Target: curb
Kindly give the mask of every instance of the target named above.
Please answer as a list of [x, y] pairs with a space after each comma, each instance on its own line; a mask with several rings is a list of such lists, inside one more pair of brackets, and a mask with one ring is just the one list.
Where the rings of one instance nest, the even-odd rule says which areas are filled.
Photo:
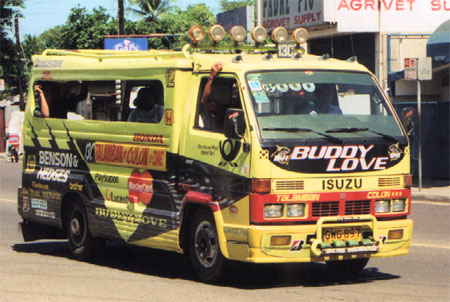
[[445, 202], [450, 203], [450, 196], [433, 194], [428, 194], [425, 192], [416, 192], [418, 193], [412, 192], [412, 200], [414, 201], [419, 200], [439, 202]]

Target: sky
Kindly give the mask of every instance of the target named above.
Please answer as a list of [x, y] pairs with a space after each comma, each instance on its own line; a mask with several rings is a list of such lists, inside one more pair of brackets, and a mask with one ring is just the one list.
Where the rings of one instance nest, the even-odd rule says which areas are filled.
[[[33, 35], [38, 36], [46, 30], [55, 26], [64, 24], [66, 21], [71, 9], [79, 4], [81, 7], [85, 7], [88, 11], [92, 11], [93, 8], [101, 6], [104, 7], [111, 16], [117, 16], [117, 0], [34, 0], [25, 0], [25, 9], [21, 10], [24, 16], [20, 21], [20, 35], [22, 40], [25, 35]], [[192, 0], [170, 0], [171, 5], [178, 6], [184, 9], [189, 5], [199, 3], [205, 3], [216, 13], [218, 13], [218, 1]]]

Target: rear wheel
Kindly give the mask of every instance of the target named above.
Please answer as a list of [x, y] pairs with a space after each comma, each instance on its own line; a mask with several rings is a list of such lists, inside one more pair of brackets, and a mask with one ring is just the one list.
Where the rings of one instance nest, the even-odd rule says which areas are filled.
[[215, 222], [213, 217], [209, 211], [205, 209], [201, 209], [194, 214], [194, 218], [190, 226], [189, 243], [189, 255], [192, 266], [197, 276], [204, 282], [216, 282], [221, 276], [226, 263], [226, 260], [221, 253], [217, 233]]
[[335, 273], [339, 274], [348, 275], [352, 275], [357, 274], [362, 271], [367, 264], [369, 260], [369, 258], [359, 258], [357, 259], [346, 260], [336, 261], [328, 261], [326, 262], [328, 269]]
[[88, 223], [87, 214], [84, 205], [80, 202], [76, 201], [71, 203], [68, 210], [67, 223], [66, 227], [67, 237], [69, 241], [69, 248], [72, 254], [76, 259], [81, 260], [87, 260], [90, 256], [93, 248], [94, 242], [89, 230]]

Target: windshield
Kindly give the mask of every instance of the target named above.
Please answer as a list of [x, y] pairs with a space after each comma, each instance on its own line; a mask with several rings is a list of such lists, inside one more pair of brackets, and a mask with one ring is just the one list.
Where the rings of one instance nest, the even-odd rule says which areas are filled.
[[248, 73], [247, 79], [258, 124], [263, 139], [270, 139], [315, 138], [319, 137], [331, 140], [340, 140], [341, 138], [374, 137], [390, 138], [403, 135], [401, 130], [370, 74], [345, 72], [307, 71], [279, 71], [271, 72]]

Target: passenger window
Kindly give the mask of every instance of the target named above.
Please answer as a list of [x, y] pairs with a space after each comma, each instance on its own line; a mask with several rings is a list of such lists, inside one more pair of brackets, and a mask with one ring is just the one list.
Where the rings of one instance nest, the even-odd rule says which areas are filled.
[[201, 102], [208, 77], [202, 79], [201, 84], [197, 108], [196, 120], [195, 127], [201, 129], [216, 132], [223, 133], [224, 131], [225, 111], [230, 108], [235, 108], [237, 109], [242, 108], [240, 100], [240, 96], [237, 81], [230, 78], [216, 77], [211, 87], [211, 92], [205, 105]]
[[[40, 117], [46, 117], [62, 119], [79, 119], [110, 121], [125, 121], [159, 123], [161, 121], [164, 110], [163, 87], [161, 81], [70, 81], [66, 82], [44, 81], [37, 81], [34, 86], [36, 104], [41, 113]], [[142, 111], [154, 108], [153, 117], [149, 120], [147, 114], [138, 113], [139, 106], [142, 106]], [[153, 101], [155, 105], [150, 107]], [[132, 114], [134, 110], [136, 113]]]

